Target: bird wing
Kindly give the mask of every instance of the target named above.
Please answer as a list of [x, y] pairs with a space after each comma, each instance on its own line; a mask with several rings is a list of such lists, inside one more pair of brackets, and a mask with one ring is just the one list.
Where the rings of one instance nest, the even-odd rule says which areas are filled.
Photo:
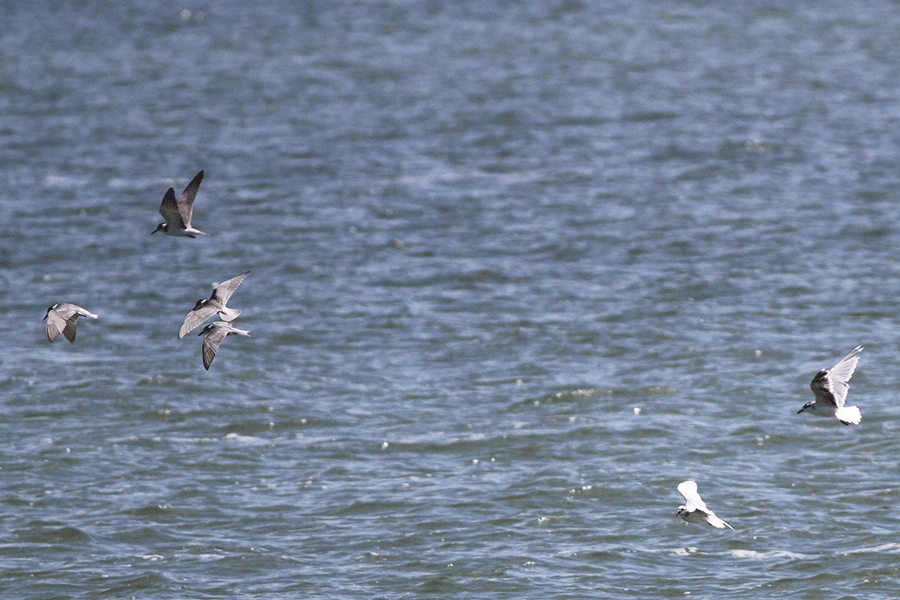
[[65, 321], [65, 326], [62, 332], [63, 334], [70, 343], [74, 343], [77, 331], [77, 317], [73, 315], [72, 317]]
[[216, 327], [207, 334], [204, 340], [202, 349], [203, 359], [203, 363], [206, 370], [209, 370], [211, 364], [215, 357], [221, 343], [227, 335], [229, 331], [227, 327]]
[[185, 222], [180, 215], [178, 205], [174, 193], [174, 189], [170, 187], [166, 192], [160, 206], [159, 212], [167, 224], [173, 227], [186, 228]]
[[50, 342], [54, 342], [63, 331], [66, 326], [66, 320], [58, 313], [56, 309], [48, 311], [46, 318], [46, 333]]
[[685, 500], [685, 510], [689, 512], [696, 510], [701, 510], [706, 513], [710, 512], [701, 498], [697, 491], [697, 485], [695, 481], [688, 480], [681, 483], [676, 487]]
[[179, 197], [177, 201], [177, 209], [186, 227], [190, 227], [192, 216], [193, 204], [197, 193], [204, 175], [204, 171], [202, 169], [191, 181]]
[[863, 350], [863, 346], [857, 346], [829, 370], [821, 370], [815, 377], [810, 385], [817, 401], [826, 402], [837, 408], [844, 406], [849, 389], [849, 382], [858, 364], [860, 352]]
[[214, 286], [214, 290], [210, 299], [220, 301], [223, 308], [226, 305], [228, 300], [250, 271], [247, 271], [226, 281]]
[[208, 319], [217, 313], [219, 309], [215, 306], [210, 306], [208, 303], [198, 308], [190, 311], [186, 317], [181, 327], [178, 335], [178, 339], [182, 339], [185, 335], [200, 325]]

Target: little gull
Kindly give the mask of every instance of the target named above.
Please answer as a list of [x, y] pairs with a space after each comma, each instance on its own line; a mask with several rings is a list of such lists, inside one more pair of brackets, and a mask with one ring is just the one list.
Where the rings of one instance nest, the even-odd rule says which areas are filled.
[[849, 388], [849, 382], [857, 366], [863, 346], [857, 346], [829, 370], [823, 369], [819, 371], [810, 384], [816, 400], [809, 401], [799, 410], [797, 415], [805, 411], [817, 416], [828, 417], [835, 417], [846, 425], [854, 424], [858, 425], [862, 417], [857, 406], [844, 406]]
[[182, 339], [185, 335], [200, 325], [208, 319], [218, 313], [224, 321], [232, 321], [241, 314], [241, 310], [229, 308], [226, 305], [230, 297], [250, 271], [247, 271], [220, 284], [214, 284], [213, 291], [208, 299], [199, 299], [192, 310], [187, 315], [179, 331], [178, 338]]
[[98, 319], [98, 315], [94, 314], [79, 306], [69, 303], [58, 303], [49, 307], [44, 318], [47, 321], [46, 326], [46, 333], [48, 338], [51, 343], [55, 341], [61, 333], [72, 343], [74, 343], [77, 330], [77, 317], [82, 316]]
[[201, 170], [188, 185], [176, 201], [173, 187], [167, 190], [161, 203], [159, 211], [165, 221], [159, 224], [151, 234], [161, 231], [169, 235], [193, 238], [197, 235], [206, 235], [205, 233], [191, 226], [191, 221], [194, 201], [205, 172]]
[[709, 510], [697, 491], [697, 485], [695, 481], [691, 480], [686, 480], [678, 485], [677, 489], [685, 500], [685, 504], [679, 506], [676, 514], [681, 517], [684, 521], [691, 523], [706, 523], [717, 528], [723, 528], [727, 527], [733, 530], [731, 526], [721, 519], [717, 517], [713, 511]]
[[230, 322], [222, 321], [215, 321], [206, 326], [199, 335], [207, 334], [202, 346], [203, 363], [206, 370], [209, 370], [211, 364], [215, 357], [221, 343], [227, 335], [234, 334], [250, 337], [250, 332], [233, 327]]

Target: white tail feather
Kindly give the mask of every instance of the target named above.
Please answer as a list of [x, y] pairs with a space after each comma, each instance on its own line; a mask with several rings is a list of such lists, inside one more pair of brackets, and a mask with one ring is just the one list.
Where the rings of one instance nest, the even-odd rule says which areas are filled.
[[845, 406], [835, 410], [835, 416], [843, 423], [848, 425], [851, 424], [858, 425], [861, 420], [861, 415], [857, 406]]

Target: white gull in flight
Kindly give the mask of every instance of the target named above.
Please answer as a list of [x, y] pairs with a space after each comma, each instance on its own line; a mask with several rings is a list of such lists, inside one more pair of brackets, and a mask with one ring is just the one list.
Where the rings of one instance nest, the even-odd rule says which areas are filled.
[[846, 399], [849, 389], [849, 381], [856, 369], [863, 346], [858, 346], [848, 354], [829, 370], [823, 369], [819, 371], [810, 385], [816, 399], [806, 403], [797, 413], [808, 412], [816, 416], [829, 417], [835, 417], [846, 425], [858, 425], [862, 417], [857, 406], [845, 406]]
[[678, 485], [677, 489], [685, 500], [685, 504], [679, 506], [676, 514], [689, 523], [705, 523], [717, 528], [728, 528], [733, 530], [733, 528], [723, 520], [716, 516], [714, 512], [709, 509], [701, 498], [697, 491], [697, 485], [695, 481], [691, 480], [686, 480]]

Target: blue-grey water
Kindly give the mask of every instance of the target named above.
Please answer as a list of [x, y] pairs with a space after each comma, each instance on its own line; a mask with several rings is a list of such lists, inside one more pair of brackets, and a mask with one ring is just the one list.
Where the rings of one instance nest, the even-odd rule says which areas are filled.
[[[0, 224], [0, 597], [33, 598], [896, 598], [900, 590], [900, 261], [900, 6], [895, 2], [503, 2], [235, 2], [142, 2], [0, 3]], [[179, 341], [176, 334], [188, 310], [217, 282], [251, 270], [229, 303], [253, 337], [228, 337], [208, 373], [202, 367], [198, 330]], [[863, 411], [858, 428], [796, 412], [810, 398], [809, 380], [859, 344], [866, 346], [848, 398]], [[192, 223], [210, 235], [191, 239], [152, 235], [165, 189], [181, 190], [200, 168], [205, 170]], [[735, 531], [686, 524], [676, 517], [678, 482], [696, 478], [703, 498]], [[77, 341], [48, 344], [41, 319], [48, 305], [67, 300], [101, 315], [80, 320]]]

